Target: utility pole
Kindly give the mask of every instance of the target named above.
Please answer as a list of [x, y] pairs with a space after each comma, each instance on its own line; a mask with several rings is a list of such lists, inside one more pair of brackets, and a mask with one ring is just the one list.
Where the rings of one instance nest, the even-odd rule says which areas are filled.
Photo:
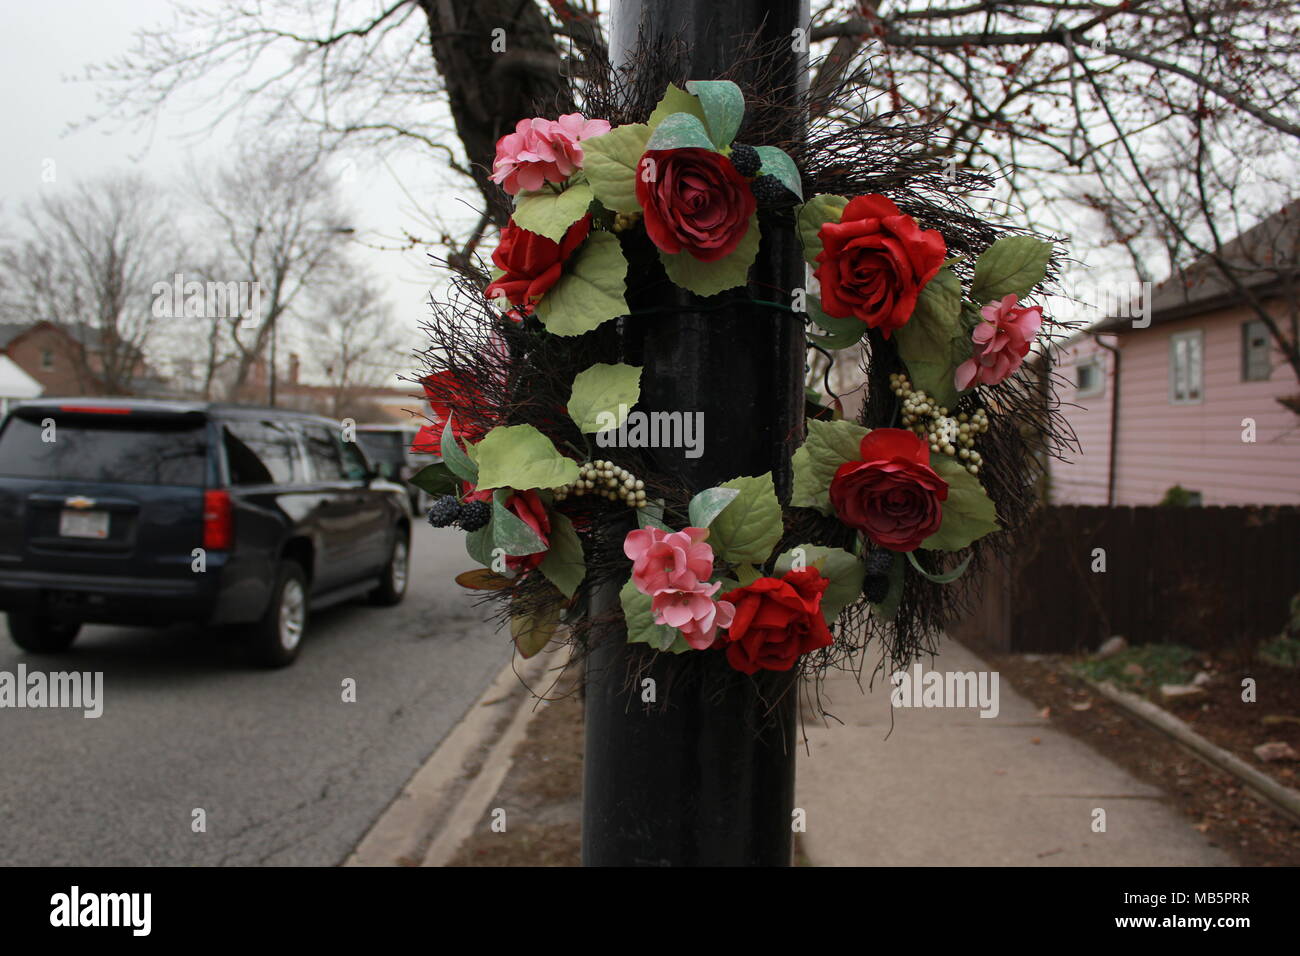
[[[732, 670], [720, 651], [656, 654], [644, 645], [629, 645], [622, 628], [595, 628], [586, 663], [586, 732], [582, 837], [584, 865], [790, 865], [798, 692], [792, 673], [762, 672], [752, 678]], [[789, 500], [791, 452], [802, 439], [804, 335], [799, 315], [768, 305], [746, 305], [744, 299], [788, 304], [791, 290], [805, 285], [804, 263], [792, 223], [763, 222], [762, 240], [749, 287], [703, 300], [667, 281], [650, 243], [627, 242], [630, 316], [620, 321], [624, 361], [642, 366], [640, 410], [704, 414], [704, 454], [691, 460], [682, 449], [653, 449], [657, 469], [678, 474], [695, 492], [738, 476], [773, 473], [779, 498]], [[614, 0], [611, 53], [616, 67], [637, 61], [633, 54], [639, 41], [679, 50], [682, 79], [734, 78], [748, 94], [793, 96], [807, 84], [808, 0]], [[801, 130], [751, 130], [741, 137], [753, 146], [801, 134]], [[737, 55], [755, 35], [767, 62], [750, 62], [736, 75]], [[617, 583], [592, 596], [595, 614], [618, 606]]]

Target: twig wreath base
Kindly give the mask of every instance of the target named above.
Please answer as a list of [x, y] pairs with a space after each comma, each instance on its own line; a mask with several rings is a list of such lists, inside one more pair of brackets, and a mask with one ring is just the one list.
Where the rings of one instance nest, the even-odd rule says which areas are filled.
[[[994, 225], [974, 213], [965, 197], [992, 184], [987, 174], [955, 168], [933, 149], [935, 125], [909, 123], [902, 113], [836, 110], [812, 123], [805, 138], [768, 142], [764, 130], [802, 128], [809, 97], [765, 84], [765, 99], [721, 76], [702, 82], [677, 74], [675, 50], [643, 46], [635, 64], [619, 71], [588, 62], [567, 103], [548, 104], [560, 120], [526, 120], [499, 144], [494, 177], [515, 194], [515, 213], [493, 258], [496, 269], [461, 267], [447, 299], [433, 302], [420, 380], [439, 419], [416, 439], [444, 456], [415, 480], [444, 501], [441, 524], [460, 514], [469, 554], [481, 567], [457, 579], [478, 591], [525, 656], [615, 630], [646, 646], [639, 668], [658, 654], [726, 654], [739, 679], [757, 680], [779, 698], [802, 673], [818, 677], [834, 667], [860, 672], [873, 640], [885, 648], [881, 664], [896, 669], [933, 650], [944, 626], [966, 612], [976, 572], [1016, 547], [1015, 533], [1035, 506], [1041, 469], [1074, 441], [1058, 412], [1050, 369], [1021, 368], [1034, 339], [1064, 327], [1027, 302], [1051, 279], [1056, 253], [1044, 238]], [[594, 437], [636, 407], [641, 369], [622, 363], [620, 331], [629, 318], [734, 308], [737, 303], [787, 314], [807, 327], [809, 347], [827, 351], [861, 346], [864, 402], [856, 423], [840, 419], [829, 401], [808, 400], [807, 436], [793, 456], [793, 492], [778, 501], [771, 476], [740, 476], [713, 489], [694, 488], [658, 466], [651, 448], [601, 447]], [[797, 230], [821, 296], [747, 298], [747, 256], [767, 229]], [[629, 310], [622, 298], [633, 283], [668, 279], [695, 295], [683, 308]], [[623, 244], [654, 242], [663, 266], [653, 277], [627, 275]], [[738, 54], [736, 75], [766, 52], [752, 42]], [[620, 604], [597, 616], [592, 594], [619, 592]], [[688, 220], [704, 208], [714, 234]]]

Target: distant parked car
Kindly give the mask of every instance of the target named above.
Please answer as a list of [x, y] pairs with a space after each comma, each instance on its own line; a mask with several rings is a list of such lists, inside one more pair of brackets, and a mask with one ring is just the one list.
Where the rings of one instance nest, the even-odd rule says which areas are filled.
[[341, 440], [337, 422], [297, 412], [208, 403], [83, 399], [40, 399], [15, 407], [0, 426], [0, 610], [7, 611], [10, 634], [19, 646], [32, 652], [57, 652], [70, 647], [83, 623], [239, 625], [259, 662], [281, 667], [296, 659], [311, 611], [361, 595], [382, 606], [401, 602], [408, 580], [410, 522], [403, 488], [381, 477], [355, 443]]
[[409, 479], [427, 465], [439, 461], [439, 456], [412, 451], [412, 443], [418, 431], [415, 426], [373, 424], [357, 426], [357, 440], [381, 474], [393, 481], [400, 482], [406, 487], [412, 514], [421, 515], [432, 504], [429, 494], [409, 483]]

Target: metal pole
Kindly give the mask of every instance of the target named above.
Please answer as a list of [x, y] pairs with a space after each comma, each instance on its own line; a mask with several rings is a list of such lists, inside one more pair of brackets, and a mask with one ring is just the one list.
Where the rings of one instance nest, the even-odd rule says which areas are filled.
[[[584, 865], [788, 865], [791, 861], [797, 691], [790, 673], [762, 673], [752, 678], [732, 670], [717, 650], [658, 656], [642, 645], [629, 645], [621, 628], [604, 628], [593, 634], [587, 664], [583, 853]], [[772, 471], [781, 497], [789, 492], [789, 456], [802, 430], [804, 344], [802, 322], [788, 311], [740, 305], [700, 310], [701, 300], [665, 280], [653, 248], [642, 238], [624, 244], [630, 267], [629, 307], [633, 313], [655, 310], [657, 314], [629, 317], [622, 322], [623, 360], [643, 366], [640, 410], [704, 412], [704, 454], [692, 460], [683, 449], [656, 449], [658, 469], [681, 475], [695, 491], [735, 477]], [[638, 40], [681, 40], [682, 78], [711, 79], [731, 72], [742, 44], [755, 33], [770, 55], [766, 64], [751, 63], [748, 75], [733, 76], [744, 88], [765, 94], [773, 80], [788, 92], [806, 84], [806, 55], [795, 31], [808, 29], [808, 0], [617, 0], [614, 7], [612, 49], [615, 65], [627, 63]], [[804, 266], [793, 227], [766, 224], [748, 295], [755, 299], [788, 301], [790, 290], [804, 285]], [[617, 585], [593, 595], [594, 614], [617, 606]], [[750, 138], [755, 146], [783, 131], [758, 130]], [[745, 290], [724, 294], [743, 300]]]

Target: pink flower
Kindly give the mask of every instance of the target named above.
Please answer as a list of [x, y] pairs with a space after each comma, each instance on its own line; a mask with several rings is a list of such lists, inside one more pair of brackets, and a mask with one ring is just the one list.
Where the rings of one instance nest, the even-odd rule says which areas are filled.
[[993, 385], [1003, 381], [1018, 369], [1029, 350], [1043, 320], [1042, 309], [1038, 306], [1023, 308], [1017, 306], [1017, 295], [1009, 294], [999, 301], [990, 303], [981, 309], [982, 320], [972, 332], [973, 356], [957, 368], [954, 381], [957, 389], [963, 391], [975, 384]]
[[712, 645], [719, 627], [725, 628], [731, 626], [736, 609], [730, 602], [713, 600], [712, 596], [721, 586], [720, 581], [710, 584], [699, 584], [691, 590], [661, 590], [652, 597], [652, 607], [655, 623], [676, 628], [691, 647], [698, 650], [706, 649]]
[[668, 532], [655, 528], [645, 528], [629, 532], [624, 541], [624, 552], [633, 562], [633, 580], [638, 590], [651, 597], [663, 590], [694, 591], [712, 575], [714, 556], [711, 548], [705, 541], [708, 535], [707, 529], [687, 528], [679, 532]]
[[511, 195], [540, 189], [545, 182], [562, 183], [582, 166], [584, 156], [580, 141], [610, 132], [611, 126], [606, 120], [588, 120], [580, 112], [561, 116], [557, 122], [543, 118], [523, 119], [517, 123], [515, 132], [504, 136], [498, 142], [491, 180], [500, 184]]

